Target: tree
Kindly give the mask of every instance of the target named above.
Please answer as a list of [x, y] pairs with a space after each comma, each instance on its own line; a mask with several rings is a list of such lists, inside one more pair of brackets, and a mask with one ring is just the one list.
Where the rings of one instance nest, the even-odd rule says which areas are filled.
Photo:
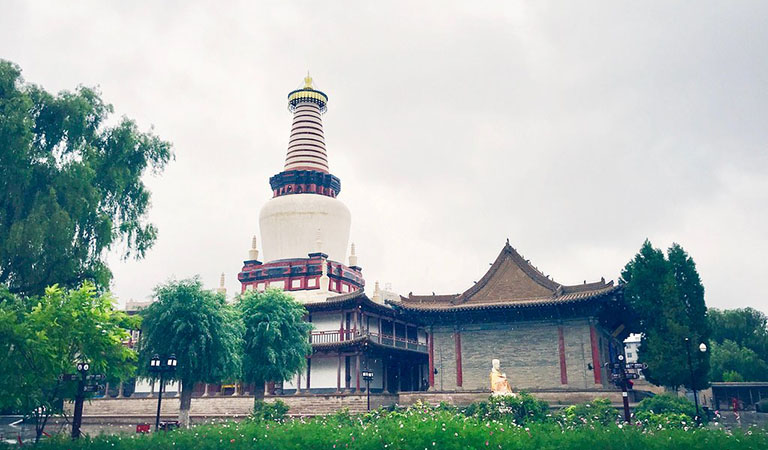
[[40, 295], [47, 286], [57, 283], [63, 287], [76, 287], [87, 279], [101, 289], [108, 286], [111, 275], [105, 261], [107, 251], [119, 243], [124, 243], [123, 256], [141, 258], [154, 242], [158, 231], [144, 219], [149, 206], [150, 195], [141, 178], [148, 169], [156, 173], [161, 171], [172, 156], [170, 145], [153, 134], [140, 132], [133, 121], [123, 118], [112, 126], [106, 125], [114, 108], [104, 102], [97, 91], [81, 86], [73, 92], [65, 91], [53, 96], [37, 85], [24, 83], [19, 66], [0, 59], [0, 284], [6, 284], [13, 293]]
[[749, 308], [725, 310], [713, 309], [709, 311], [709, 320], [712, 333], [712, 365], [711, 376], [714, 381], [768, 381], [768, 317], [762, 312]]
[[145, 376], [152, 378], [153, 374], [148, 371], [150, 358], [156, 354], [164, 358], [174, 353], [177, 358], [178, 364], [175, 373], [167, 378], [181, 381], [181, 391], [179, 421], [188, 427], [192, 393], [197, 382], [214, 383], [233, 379], [239, 374], [242, 325], [235, 309], [226, 304], [224, 295], [204, 290], [199, 277], [169, 282], [155, 288], [156, 301], [141, 312], [143, 318], [139, 348], [139, 368]]
[[711, 372], [711, 378], [716, 381], [768, 381], [768, 365], [756, 352], [733, 341], [726, 339], [722, 343], [712, 342], [711, 347], [711, 360], [712, 365]]
[[108, 294], [98, 295], [94, 285], [86, 282], [80, 289], [67, 291], [57, 286], [49, 287], [40, 298], [24, 298], [3, 294], [0, 303], [0, 364], [0, 409], [14, 410], [36, 420], [36, 440], [40, 438], [51, 415], [62, 412], [64, 400], [74, 399], [77, 382], [58, 379], [60, 375], [76, 374], [76, 362], [89, 362], [93, 374], [105, 374], [108, 378], [121, 380], [129, 378], [135, 370], [136, 353], [122, 343], [129, 338], [127, 330], [138, 327], [138, 320], [114, 309], [113, 300]]
[[[698, 349], [699, 343], [708, 341], [709, 333], [703, 287], [692, 258], [676, 243], [668, 249], [666, 257], [660, 249], [655, 249], [647, 239], [635, 258], [626, 265], [621, 276], [621, 282], [625, 284], [625, 296], [638, 320], [633, 326], [634, 330], [643, 334], [638, 354], [639, 360], [648, 364], [648, 369], [644, 372], [647, 379], [654, 384], [676, 387], [682, 385], [699, 389], [708, 387], [709, 353], [701, 353]], [[689, 338], [693, 373], [693, 384], [687, 357], [686, 338]]]
[[728, 340], [753, 351], [764, 361], [768, 361], [768, 318], [764, 313], [748, 307], [741, 309], [723, 310], [711, 309], [708, 316], [712, 333], [712, 340], [721, 344]]
[[260, 400], [264, 392], [264, 382], [269, 381], [285, 381], [304, 370], [306, 363], [306, 357], [312, 352], [308, 337], [313, 325], [303, 320], [307, 312], [302, 304], [280, 290], [269, 289], [265, 292], [246, 291], [240, 298], [237, 305], [243, 319], [245, 330], [243, 341], [243, 381], [255, 383], [255, 401]]

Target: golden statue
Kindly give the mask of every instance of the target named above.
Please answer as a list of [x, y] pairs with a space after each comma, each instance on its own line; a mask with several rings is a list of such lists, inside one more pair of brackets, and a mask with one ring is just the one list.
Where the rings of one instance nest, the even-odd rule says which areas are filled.
[[304, 79], [304, 89], [313, 89], [313, 80], [308, 71], [307, 74], [307, 75]]
[[514, 395], [507, 379], [506, 374], [500, 371], [500, 361], [497, 359], [492, 359], [492, 368], [490, 375], [491, 388], [493, 395]]

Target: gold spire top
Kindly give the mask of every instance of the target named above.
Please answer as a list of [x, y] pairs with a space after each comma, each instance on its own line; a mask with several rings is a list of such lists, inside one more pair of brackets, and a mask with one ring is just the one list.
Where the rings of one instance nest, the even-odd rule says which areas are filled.
[[313, 80], [308, 71], [307, 74], [307, 75], [304, 79], [304, 89], [313, 89]]

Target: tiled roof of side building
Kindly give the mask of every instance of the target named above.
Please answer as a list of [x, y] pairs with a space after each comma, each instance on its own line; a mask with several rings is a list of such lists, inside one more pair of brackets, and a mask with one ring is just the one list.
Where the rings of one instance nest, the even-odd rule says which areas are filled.
[[401, 298], [399, 302], [388, 302], [394, 306], [405, 310], [438, 311], [492, 309], [543, 306], [579, 302], [606, 295], [618, 290], [621, 286], [614, 286], [613, 282], [607, 282], [603, 279], [597, 282], [569, 286], [559, 284], [541, 272], [507, 243], [488, 271], [478, 282], [461, 294], [443, 295], [411, 295]]
[[305, 308], [310, 312], [317, 311], [333, 311], [344, 306], [360, 303], [364, 307], [369, 310], [374, 310], [387, 315], [395, 315], [396, 311], [391, 307], [372, 301], [365, 293], [363, 289], [359, 289], [348, 293], [328, 297], [323, 301], [304, 303]]

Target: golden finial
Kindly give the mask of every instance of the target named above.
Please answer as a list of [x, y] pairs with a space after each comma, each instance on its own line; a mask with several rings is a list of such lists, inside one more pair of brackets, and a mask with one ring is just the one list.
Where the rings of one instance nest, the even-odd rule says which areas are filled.
[[312, 77], [310, 75], [308, 70], [307, 75], [304, 79], [304, 89], [313, 89], [312, 83], [313, 83]]

